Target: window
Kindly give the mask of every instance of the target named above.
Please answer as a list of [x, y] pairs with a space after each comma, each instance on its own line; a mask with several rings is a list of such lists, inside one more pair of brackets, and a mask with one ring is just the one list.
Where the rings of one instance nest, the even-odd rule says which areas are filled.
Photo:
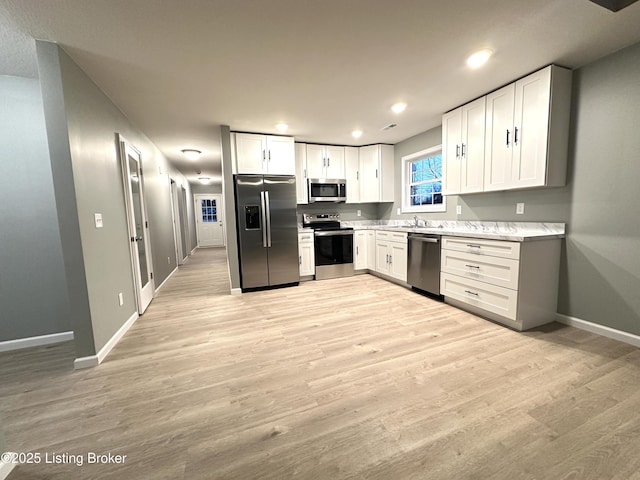
[[216, 199], [201, 199], [201, 216], [202, 222], [206, 223], [210, 223], [217, 222], [217, 214]]
[[446, 211], [445, 199], [442, 194], [442, 145], [424, 150], [402, 157], [403, 165], [403, 212], [442, 212]]

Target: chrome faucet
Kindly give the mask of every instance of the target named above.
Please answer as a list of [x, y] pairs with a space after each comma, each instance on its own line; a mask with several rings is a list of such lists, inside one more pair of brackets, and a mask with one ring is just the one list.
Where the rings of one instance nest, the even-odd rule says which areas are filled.
[[414, 215], [413, 218], [415, 227], [419, 227], [420, 225], [420, 220], [418, 216], [416, 215]]

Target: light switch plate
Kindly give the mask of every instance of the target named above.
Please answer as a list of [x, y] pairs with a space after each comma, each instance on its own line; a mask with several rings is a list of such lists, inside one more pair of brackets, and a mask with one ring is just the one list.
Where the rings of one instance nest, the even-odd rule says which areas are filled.
[[459, 215], [462, 213], [462, 206], [460, 205], [456, 205], [456, 214]]
[[361, 210], [357, 210], [357, 216], [360, 217], [361, 215]]
[[121, 305], [122, 307], [124, 303], [123, 299], [123, 295], [121, 292], [118, 295], [118, 299], [120, 307]]
[[516, 206], [516, 214], [524, 214], [525, 210], [525, 204], [523, 203], [517, 203]]
[[400, 215], [401, 213], [401, 208], [398, 207], [397, 210], [397, 215]]
[[95, 213], [94, 215], [95, 227], [98, 228], [103, 228], [103, 221], [102, 214], [100, 213]]

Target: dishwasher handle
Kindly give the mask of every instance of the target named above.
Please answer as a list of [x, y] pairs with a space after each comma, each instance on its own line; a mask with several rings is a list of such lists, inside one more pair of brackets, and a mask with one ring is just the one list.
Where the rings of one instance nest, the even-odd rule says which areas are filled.
[[426, 243], [439, 243], [439, 239], [437, 238], [424, 237], [416, 236], [410, 236], [409, 238], [410, 240], [414, 240]]

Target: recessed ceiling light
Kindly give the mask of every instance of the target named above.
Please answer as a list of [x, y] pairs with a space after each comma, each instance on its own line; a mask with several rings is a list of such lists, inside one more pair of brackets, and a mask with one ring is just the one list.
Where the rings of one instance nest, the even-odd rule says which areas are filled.
[[361, 130], [355, 130], [352, 132], [352, 136], [357, 139], [361, 137], [363, 133]]
[[209, 177], [198, 177], [198, 180], [203, 184], [209, 184], [211, 180], [211, 178]]
[[477, 69], [486, 63], [491, 56], [493, 52], [487, 49], [485, 49], [476, 52], [469, 56], [466, 62], [469, 67], [473, 69]]
[[407, 105], [407, 104], [403, 102], [399, 102], [399, 103], [394, 104], [391, 108], [394, 113], [398, 114], [402, 112], [406, 109]]
[[181, 150], [185, 157], [190, 160], [198, 160], [202, 152], [200, 150], [192, 149], [185, 149]]
[[287, 131], [288, 127], [289, 126], [285, 123], [279, 123], [276, 125], [276, 129], [281, 132], [283, 132]]

